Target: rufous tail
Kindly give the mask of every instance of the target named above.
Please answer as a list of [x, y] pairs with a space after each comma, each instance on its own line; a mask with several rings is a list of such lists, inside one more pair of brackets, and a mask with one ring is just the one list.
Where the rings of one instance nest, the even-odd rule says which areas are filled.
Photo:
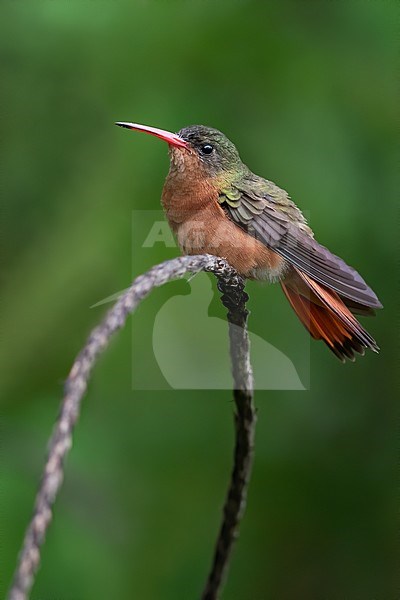
[[355, 361], [355, 351], [363, 356], [366, 347], [378, 353], [379, 349], [375, 341], [357, 320], [338, 294], [324, 285], [318, 283], [298, 269], [295, 269], [297, 275], [293, 281], [289, 280], [281, 283], [282, 288], [292, 307], [313, 338], [323, 340], [331, 351], [343, 362], [347, 359]]

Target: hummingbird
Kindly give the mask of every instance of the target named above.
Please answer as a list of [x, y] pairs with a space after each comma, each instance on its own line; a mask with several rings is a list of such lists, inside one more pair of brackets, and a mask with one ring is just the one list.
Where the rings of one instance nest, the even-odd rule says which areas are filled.
[[175, 133], [153, 127], [127, 122], [116, 122], [118, 126], [147, 133], [167, 142], [169, 147], [170, 167], [163, 189], [161, 200], [167, 219], [182, 252], [189, 255], [208, 253], [223, 258], [244, 278], [273, 282], [279, 282], [285, 295], [296, 314], [313, 338], [323, 341], [343, 363], [347, 359], [355, 361], [355, 352], [364, 355], [366, 348], [378, 353], [379, 346], [354, 315], [374, 316], [374, 309], [382, 308], [380, 301], [358, 272], [315, 240], [313, 232], [301, 211], [286, 192], [274, 183], [255, 174], [243, 163], [234, 144], [220, 130], [200, 125], [187, 126]]

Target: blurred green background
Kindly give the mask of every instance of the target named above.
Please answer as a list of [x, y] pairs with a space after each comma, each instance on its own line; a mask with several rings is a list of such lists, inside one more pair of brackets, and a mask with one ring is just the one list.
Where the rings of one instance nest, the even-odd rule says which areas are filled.
[[[304, 356], [305, 332], [277, 286], [249, 285], [251, 329], [287, 353], [300, 372], [311, 371], [308, 392], [259, 392], [256, 456], [247, 509], [223, 598], [239, 600], [389, 600], [398, 598], [394, 565], [396, 509], [394, 495], [397, 371], [395, 272], [400, 260], [394, 207], [398, 188], [396, 145], [399, 10], [395, 2], [179, 2], [45, 1], [33, 4], [7, 0], [1, 6], [1, 78], [3, 90], [3, 163], [4, 231], [1, 516], [2, 586], [8, 587], [43, 465], [46, 443], [58, 410], [63, 382], [78, 350], [108, 307], [88, 308], [97, 301], [127, 287], [134, 276], [150, 267], [147, 254], [132, 256], [132, 210], [156, 209], [169, 163], [165, 145], [151, 138], [114, 128], [114, 120], [130, 120], [174, 130], [198, 122], [220, 128], [239, 146], [243, 160], [254, 170], [284, 187], [307, 214], [319, 240], [361, 271], [386, 308], [365, 323], [383, 350], [342, 366], [321, 343], [312, 343]], [[140, 342], [148, 345], [156, 312], [171, 295], [187, 293], [187, 283], [177, 282], [154, 292], [97, 364], [83, 408], [32, 598], [85, 599], [121, 598], [172, 599], [198, 598], [209, 566], [231, 465], [233, 435], [231, 394], [227, 391], [133, 391], [131, 382], [132, 328], [140, 321]], [[159, 247], [157, 262], [177, 253]], [[216, 296], [211, 311], [223, 315]]]

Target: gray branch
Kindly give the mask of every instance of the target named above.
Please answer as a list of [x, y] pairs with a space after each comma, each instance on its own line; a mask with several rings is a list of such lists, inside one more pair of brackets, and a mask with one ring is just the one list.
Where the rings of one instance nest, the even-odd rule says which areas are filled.
[[234, 382], [234, 399], [236, 408], [235, 419], [235, 441], [233, 470], [223, 511], [223, 517], [217, 541], [211, 569], [202, 596], [202, 600], [218, 600], [227, 572], [234, 542], [238, 535], [240, 521], [245, 509], [248, 485], [250, 478], [252, 465], [256, 417], [256, 413], [253, 402], [253, 384], [247, 323], [248, 312], [245, 305], [249, 297], [244, 290], [244, 282], [240, 278], [236, 286], [218, 275], [218, 287], [222, 294], [221, 300], [228, 311], [231, 365]]
[[[232, 545], [244, 506], [248, 481], [250, 473], [254, 422], [254, 410], [252, 406], [252, 381], [246, 325], [245, 294], [243, 290], [243, 282], [234, 269], [222, 259], [209, 255], [179, 257], [157, 265], [135, 280], [132, 285], [119, 299], [98, 327], [93, 330], [84, 347], [77, 357], [66, 381], [61, 408], [48, 448], [47, 459], [36, 498], [32, 518], [26, 531], [9, 595], [8, 600], [26, 600], [29, 596], [40, 561], [40, 551], [52, 518], [52, 508], [63, 480], [65, 459], [72, 445], [73, 430], [79, 415], [81, 401], [86, 391], [91, 372], [97, 358], [108, 345], [113, 334], [124, 326], [128, 316], [153, 289], [173, 280], [182, 278], [188, 273], [197, 273], [201, 271], [211, 271], [218, 277], [220, 289], [224, 292], [223, 300], [229, 311], [232, 366], [235, 385], [234, 397], [236, 404], [236, 435], [235, 462], [220, 535], [218, 540], [215, 560], [210, 578], [212, 591], [203, 598], [216, 598], [227, 566]], [[237, 300], [238, 304], [237, 311], [234, 304]]]

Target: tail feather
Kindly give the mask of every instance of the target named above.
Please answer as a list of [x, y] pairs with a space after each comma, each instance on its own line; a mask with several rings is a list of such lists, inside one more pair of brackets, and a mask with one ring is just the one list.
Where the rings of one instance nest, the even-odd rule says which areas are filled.
[[[347, 359], [355, 361], [355, 351], [363, 356], [366, 347], [378, 353], [379, 349], [375, 341], [361, 325], [337, 293], [323, 285], [318, 283], [310, 277], [296, 268], [297, 275], [294, 286], [290, 281], [281, 284], [282, 288], [292, 307], [313, 338], [322, 339], [331, 351], [343, 362]], [[356, 306], [354, 310], [361, 313], [363, 306]]]

